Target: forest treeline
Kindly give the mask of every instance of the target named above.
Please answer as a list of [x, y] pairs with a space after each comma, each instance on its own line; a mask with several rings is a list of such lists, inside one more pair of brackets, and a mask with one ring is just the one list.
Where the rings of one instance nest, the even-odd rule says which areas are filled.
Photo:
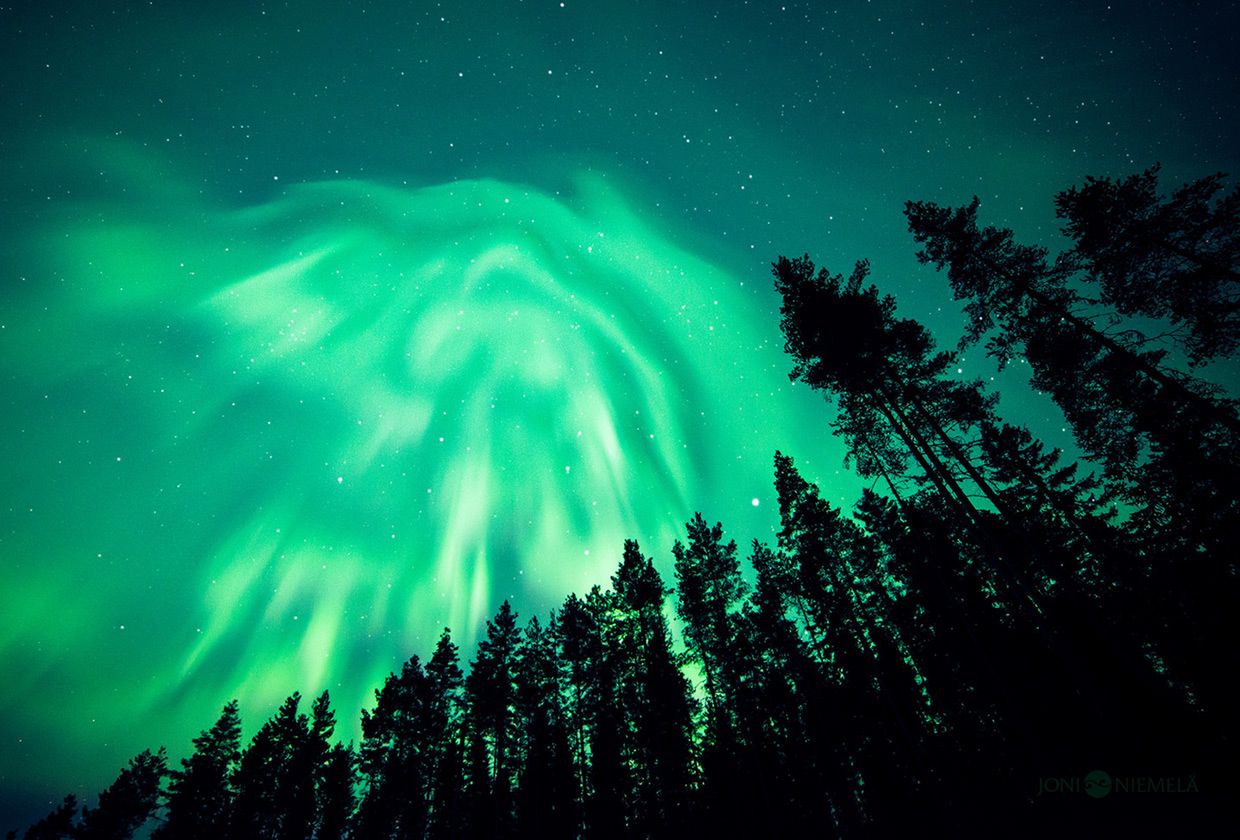
[[[1235, 398], [1196, 375], [1200, 366], [1233, 359], [1240, 336], [1240, 194], [1212, 175], [1163, 196], [1156, 168], [1124, 180], [1091, 179], [1054, 199], [1071, 247], [1055, 257], [979, 220], [979, 201], [957, 208], [910, 201], [905, 212], [922, 261], [942, 270], [969, 318], [960, 349], [945, 352], [871, 283], [864, 260], [846, 276], [783, 256], [773, 266], [792, 378], [825, 392], [852, 468], [873, 482], [850, 512], [831, 505], [781, 452], [773, 463], [780, 524], [774, 543], [739, 546], [698, 513], [672, 549], [670, 582], [632, 540], [608, 586], [569, 596], [547, 619], [522, 622], [505, 601], [465, 668], [447, 629], [426, 661], [414, 656], [386, 680], [361, 718], [361, 743], [341, 744], [327, 692], [308, 704], [296, 693], [244, 745], [235, 701], [195, 740], [192, 755], [171, 768], [163, 751], [137, 755], [90, 809], [71, 798], [24, 834], [28, 838], [122, 838], [144, 829], [157, 838], [852, 836], [1012, 836], [1091, 824], [1150, 828], [1155, 814], [1209, 815], [1216, 795], [1235, 785], [1239, 423]], [[1034, 387], [1058, 403], [1089, 466], [1067, 463], [1026, 428], [1003, 422], [994, 393], [957, 373], [957, 353], [979, 344], [1000, 363], [1027, 363]], [[1120, 786], [1122, 774], [1163, 783], [1139, 796]]]

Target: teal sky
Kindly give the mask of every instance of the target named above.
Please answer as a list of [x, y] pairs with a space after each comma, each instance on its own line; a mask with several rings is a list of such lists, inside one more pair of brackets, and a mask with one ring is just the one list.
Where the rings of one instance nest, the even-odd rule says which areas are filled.
[[[916, 265], [900, 209], [907, 198], [962, 203], [979, 194], [985, 219], [1054, 247], [1053, 193], [1092, 175], [1128, 175], [1161, 160], [1169, 183], [1238, 168], [1238, 14], [1234, 3], [526, 2], [499, 3], [253, 3], [27, 4], [0, 6], [0, 355], [0, 831], [45, 811], [65, 792], [97, 792], [132, 753], [163, 744], [177, 757], [230, 697], [240, 698], [248, 735], [290, 691], [331, 691], [342, 719], [353, 720], [381, 678], [451, 625], [464, 649], [504, 597], [528, 618], [607, 578], [632, 536], [670, 572], [670, 544], [696, 509], [741, 541], [773, 534], [772, 452], [782, 448], [841, 505], [857, 497], [822, 399], [788, 383], [768, 263], [804, 251], [837, 272], [869, 256], [875, 281], [952, 345], [961, 321], [943, 278]], [[1005, 411], [1062, 444], [1062, 422], [1015, 370], [1001, 377]], [[961, 376], [991, 376], [984, 359], [964, 358]]]

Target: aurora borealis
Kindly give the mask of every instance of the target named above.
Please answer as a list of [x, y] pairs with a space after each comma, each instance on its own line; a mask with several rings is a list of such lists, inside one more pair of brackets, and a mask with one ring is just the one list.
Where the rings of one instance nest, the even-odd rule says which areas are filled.
[[[165, 743], [176, 758], [229, 697], [239, 697], [248, 734], [289, 692], [330, 690], [342, 719], [353, 719], [383, 676], [450, 626], [464, 649], [504, 597], [528, 618], [608, 578], [627, 536], [664, 563], [682, 523], [698, 509], [743, 543], [772, 533], [771, 454], [783, 448], [842, 505], [857, 497], [820, 397], [788, 382], [768, 264], [779, 254], [808, 252], [838, 272], [869, 256], [876, 281], [953, 345], [960, 317], [943, 278], [916, 264], [900, 211], [910, 197], [958, 202], [978, 193], [989, 220], [1053, 243], [1052, 193], [1091, 174], [1124, 175], [1161, 160], [1169, 182], [1238, 167], [1236, 12], [1225, 4], [1110, 3], [1071, 9], [1022, 4], [1004, 10], [964, 3], [559, 3], [374, 4], [345, 11], [320, 3], [0, 7], [6, 62], [0, 78], [0, 430], [5, 475], [0, 534], [0, 831], [36, 816], [67, 791], [96, 792], [132, 753]], [[1004, 380], [1004, 407], [1058, 435], [1062, 424], [1014, 370]], [[983, 359], [964, 359], [960, 375], [990, 375]]]

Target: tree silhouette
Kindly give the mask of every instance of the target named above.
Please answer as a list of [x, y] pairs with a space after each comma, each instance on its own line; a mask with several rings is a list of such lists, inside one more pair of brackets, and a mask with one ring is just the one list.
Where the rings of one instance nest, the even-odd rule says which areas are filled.
[[727, 717], [734, 704], [741, 676], [735, 648], [737, 612], [746, 593], [747, 585], [741, 575], [735, 541], [723, 542], [721, 522], [711, 528], [698, 512], [687, 524], [688, 546], [677, 540], [673, 546], [674, 566], [678, 592], [677, 613], [684, 622], [686, 638], [693, 661], [701, 665], [705, 677], [709, 728], [712, 737], [722, 744], [735, 737], [735, 722]]
[[29, 827], [23, 836], [27, 840], [58, 840], [74, 837], [75, 823], [78, 811], [78, 803], [75, 795], [69, 794], [64, 799], [61, 804], [47, 815]]
[[713, 811], [710, 829], [744, 831], [758, 826], [748, 824], [752, 810], [742, 805], [752, 793], [752, 783], [745, 771], [752, 758], [750, 746], [755, 725], [750, 718], [754, 710], [744, 684], [752, 675], [751, 653], [742, 641], [741, 610], [748, 587], [742, 576], [735, 541], [724, 542], [722, 523], [709, 527], [699, 512], [686, 525], [688, 545], [676, 541], [673, 547], [674, 567], [677, 584], [677, 612], [683, 622], [689, 660], [700, 665], [704, 676], [706, 701], [706, 726], [700, 749], [702, 795]]
[[615, 595], [612, 607], [615, 634], [614, 649], [619, 658], [619, 695], [626, 717], [629, 772], [635, 784], [629, 803], [633, 833], [661, 837], [679, 832], [685, 818], [691, 775], [693, 702], [688, 681], [676, 663], [669, 627], [663, 611], [667, 590], [650, 557], [643, 556], [636, 540], [626, 540], [620, 567], [611, 579]]
[[424, 705], [426, 710], [426, 776], [430, 783], [428, 796], [429, 824], [428, 835], [435, 837], [451, 836], [460, 819], [460, 796], [462, 767], [461, 744], [463, 674], [459, 665], [458, 646], [452, 642], [450, 631], [445, 627], [425, 670], [428, 680], [425, 684], [427, 695]]
[[[773, 265], [776, 289], [783, 297], [781, 326], [785, 336], [785, 348], [795, 363], [789, 377], [835, 396], [840, 411], [835, 425], [854, 456], [872, 455], [880, 449], [898, 452], [917, 463], [917, 484], [934, 489], [978, 544], [987, 546], [989, 565], [1004, 567], [1004, 575], [991, 571], [987, 582], [1012, 609], [1038, 615], [1037, 593], [1027, 576], [1028, 555], [1022, 542], [1007, 539], [1000, 527], [1019, 528], [1020, 522], [970, 451], [964, 436], [991, 421], [994, 399], [983, 394], [979, 383], [950, 382], [943, 375], [953, 360], [952, 354], [934, 351], [934, 342], [924, 327], [910, 319], [896, 319], [894, 298], [880, 295], [875, 285], [863, 286], [869, 275], [868, 262], [859, 262], [849, 279], [818, 269], [807, 256], [793, 260], [782, 257]], [[892, 465], [882, 467], [879, 459], [858, 460], [882, 469], [895, 492]], [[973, 502], [978, 491], [991, 505], [999, 520]]]
[[322, 840], [337, 840], [346, 836], [356, 805], [355, 785], [356, 771], [356, 757], [349, 747], [338, 743], [331, 746], [321, 769], [318, 783], [319, 801], [319, 821], [316, 836]]
[[400, 675], [390, 674], [381, 688], [376, 690], [375, 710], [362, 710], [363, 739], [359, 748], [358, 764], [364, 780], [364, 791], [358, 810], [355, 834], [361, 837], [385, 837], [397, 833], [407, 823], [415, 830], [420, 830], [423, 799], [415, 762], [416, 748], [412, 731], [413, 703], [411, 683], [422, 675], [420, 663], [415, 654], [402, 668]]
[[100, 793], [96, 808], [83, 807], [81, 823], [74, 835], [82, 840], [119, 840], [130, 837], [150, 819], [160, 804], [162, 782], [167, 772], [166, 755], [162, 749], [155, 753], [146, 750], [133, 758], [109, 787]]
[[554, 618], [552, 629], [556, 640], [562, 684], [565, 690], [564, 704], [566, 723], [571, 744], [578, 804], [577, 831], [589, 836], [605, 836], [616, 833], [625, 822], [625, 800], [630, 784], [622, 753], [624, 720], [615, 700], [619, 691], [619, 672], [616, 648], [608, 642], [613, 636], [611, 614], [614, 595], [594, 586], [585, 599], [570, 595]]
[[[1232, 547], [1240, 537], [1240, 429], [1234, 400], [1212, 385], [1165, 366], [1166, 351], [1148, 349], [1135, 331], [1108, 332], [1106, 313], [1090, 314], [1087, 300], [1071, 285], [1083, 256], [1073, 253], [1049, 263], [1046, 250], [1017, 244], [1010, 230], [977, 226], [978, 200], [955, 210], [913, 201], [905, 208], [911, 232], [923, 248], [918, 258], [946, 270], [955, 295], [965, 300], [969, 323], [966, 342], [990, 334], [989, 348], [1002, 362], [1020, 352], [1030, 365], [1033, 386], [1050, 394], [1063, 410], [1084, 453], [1102, 467], [1108, 490], [1128, 509], [1122, 523], [1130, 538], [1127, 551], [1113, 552], [1108, 579], [1100, 582], [1120, 595], [1115, 606], [1145, 625], [1141, 641], [1147, 662], [1168, 682], [1218, 716], [1233, 701], [1217, 676], [1240, 666], [1234, 644], [1236, 624], [1225, 604], [1240, 595]], [[1153, 204], [1151, 175], [1126, 185], [1128, 208], [1115, 211], [1161, 219], [1162, 235], [1187, 242], [1183, 227], [1213, 190], [1210, 179], [1171, 202], [1179, 209], [1159, 209]], [[1105, 202], [1115, 187], [1098, 181], [1083, 200], [1079, 194], [1064, 200], [1065, 212], [1079, 213], [1087, 251], [1101, 255], [1106, 234], [1085, 226], [1093, 211], [1080, 202]], [[1200, 246], [1211, 245], [1202, 233]], [[1134, 285], [1149, 280], [1133, 276]]]
[[233, 700], [224, 707], [220, 717], [214, 725], [194, 739], [195, 752], [181, 761], [182, 769], [170, 771], [166, 821], [151, 835], [157, 838], [215, 839], [227, 834], [235, 793], [233, 782], [240, 758], [240, 723], [237, 700]]
[[1140, 315], [1169, 321], [1176, 329], [1172, 334], [1194, 365], [1234, 353], [1240, 343], [1240, 187], [1220, 196], [1225, 176], [1220, 173], [1193, 181], [1165, 198], [1158, 193], [1159, 165], [1124, 179], [1087, 178], [1083, 186], [1060, 192], [1054, 199], [1058, 217], [1065, 221], [1063, 231], [1076, 242], [1071, 254], [1081, 262], [1089, 280], [1099, 283], [1103, 302], [1124, 315]]
[[519, 767], [517, 720], [515, 707], [517, 687], [517, 651], [520, 640], [517, 618], [508, 601], [504, 601], [493, 620], [488, 621], [485, 638], [479, 643], [478, 652], [465, 683], [467, 706], [472, 738], [467, 782], [473, 793], [473, 816], [477, 821], [477, 832], [484, 836], [504, 836], [512, 831], [514, 815], [514, 783]]
[[632, 710], [622, 689], [628, 670], [626, 663], [628, 653], [623, 645], [615, 616], [617, 595], [594, 586], [587, 595], [585, 603], [595, 637], [588, 642], [597, 646], [591, 653], [596, 689], [591, 701], [594, 708], [594, 730], [591, 745], [591, 769], [593, 796], [589, 804], [588, 821], [590, 834], [600, 836], [622, 832], [629, 814], [628, 806], [632, 798], [635, 772], [627, 760]]
[[1021, 352], [1033, 371], [1032, 386], [1049, 393], [1062, 409], [1086, 455], [1100, 464], [1118, 497], [1139, 508], [1132, 517], [1133, 528], [1145, 541], [1161, 540], [1166, 554], [1205, 553], [1219, 560], [1235, 539], [1238, 516], [1235, 474], [1240, 462], [1235, 439], [1240, 429], [1234, 401], [1221, 395], [1218, 388], [1164, 367], [1165, 351], [1144, 348], [1134, 331], [1112, 334], [1095, 324], [1081, 295], [1068, 284], [1077, 264], [1071, 256], [1049, 264], [1046, 249], [1016, 244], [1011, 230], [977, 227], [978, 200], [954, 211], [926, 202], [910, 202], [905, 209], [911, 232], [923, 248], [917, 258], [946, 270], [955, 296], [966, 301], [968, 324], [965, 341], [971, 343], [990, 333], [989, 352], [1004, 363]]
[[301, 694], [295, 691], [282, 705], [274, 716], [262, 726], [241, 758], [234, 782], [237, 794], [233, 808], [232, 833], [238, 837], [295, 837], [310, 836], [318, 825], [320, 812], [320, 786], [331, 749], [330, 739], [336, 726], [327, 691], [314, 700], [311, 716], [299, 712]]
[[[894, 317], [895, 301], [864, 285], [869, 267], [862, 261], [848, 280], [820, 271], [805, 257], [774, 264], [787, 350], [796, 364], [791, 376], [834, 395], [840, 412], [835, 424], [859, 463], [886, 479], [906, 517], [924, 520], [923, 510], [945, 525], [943, 541], [920, 548], [955, 572], [944, 587], [908, 564], [900, 578], [916, 583], [926, 605], [941, 603], [939, 622], [953, 639], [952, 652], [968, 646], [967, 634], [982, 635], [984, 656], [955, 678], [937, 662], [938, 638], [925, 636], [925, 625], [894, 620], [901, 602], [888, 577], [897, 544], [910, 543], [893, 535], [885, 549], [836, 510], [822, 503], [794, 470], [777, 463], [776, 484], [781, 506], [780, 552], [796, 559], [795, 587], [805, 605], [810, 651], [830, 675], [846, 734], [830, 747], [845, 776], [827, 780], [840, 828], [865, 823], [909, 797], [900, 778], [933, 779], [959, 765], [950, 754], [936, 762], [922, 761], [927, 732], [924, 702], [899, 671], [910, 666], [914, 683], [938, 670], [945, 680], [971, 679], [982, 703], [950, 703], [945, 711], [962, 720], [980, 711], [996, 720], [987, 747], [1010, 773], [1023, 764], [1077, 761], [1094, 752], [1125, 755], [1137, 735], [1157, 719], [1159, 732], [1186, 731], [1191, 715], [1163, 671], [1162, 650], [1206, 649], [1228, 662], [1211, 636], [1186, 627], [1161, 634], [1139, 629], [1116, 608], [1136, 606], [1132, 593], [1149, 591], [1120, 570], [1138, 560], [1131, 541], [1115, 533], [1092, 479], [1078, 479], [1026, 431], [1001, 424], [979, 383], [958, 383], [943, 376], [951, 355], [939, 353], [919, 323]], [[1005, 232], [978, 233], [975, 241], [1009, 258], [1013, 275], [1053, 288], [1040, 252], [1015, 246]], [[920, 491], [910, 497], [897, 490], [904, 458], [912, 458]], [[1211, 675], [1187, 654], [1175, 664], [1202, 686], [1216, 687]], [[1197, 604], [1223, 628], [1225, 611], [1208, 602], [1209, 587], [1189, 588]], [[1183, 754], [1178, 744], [1159, 738], [1156, 750], [1169, 757]], [[1047, 340], [1029, 323], [1021, 337], [1031, 343]], [[1215, 508], [1209, 521], [1224, 531], [1232, 524]], [[1172, 458], [1156, 463], [1198, 481]], [[877, 765], [866, 765], [879, 746], [890, 757]], [[877, 701], [889, 708], [882, 718], [869, 711]], [[926, 647], [924, 668], [916, 655], [920, 636]], [[980, 270], [973, 279], [979, 286], [994, 278]], [[975, 255], [951, 254], [968, 267]], [[1095, 615], [1101, 605], [1110, 611], [1101, 623]], [[1205, 483], [1216, 492], [1223, 482], [1216, 478]], [[1171, 610], [1157, 614], [1168, 627]], [[1182, 429], [1163, 437], [1186, 439]]]
[[231, 810], [228, 833], [233, 837], [275, 838], [280, 835], [280, 790], [282, 775], [291, 751], [289, 730], [295, 727], [300, 694], [295, 693], [288, 698], [274, 717], [263, 724], [242, 754], [233, 778], [233, 784], [236, 794]]
[[758, 801], [768, 804], [764, 810], [770, 821], [768, 830], [780, 835], [820, 831], [839, 817], [825, 779], [833, 770], [831, 745], [837, 743], [829, 700], [830, 688], [809, 653], [800, 629], [807, 621], [805, 610], [792, 606], [799, 590], [793, 569], [796, 559], [754, 540], [751, 546], [750, 562], [756, 578], [752, 594], [745, 606], [742, 629], [750, 639], [752, 669], [741, 714], [751, 721], [746, 728], [751, 746], [747, 777], [756, 787]]
[[515, 709], [520, 743], [521, 767], [515, 797], [516, 833], [521, 836], [554, 837], [576, 837], [575, 779], [572, 750], [566, 725], [556, 652], [556, 641], [551, 629], [545, 629], [535, 616], [527, 625], [517, 653], [517, 682]]

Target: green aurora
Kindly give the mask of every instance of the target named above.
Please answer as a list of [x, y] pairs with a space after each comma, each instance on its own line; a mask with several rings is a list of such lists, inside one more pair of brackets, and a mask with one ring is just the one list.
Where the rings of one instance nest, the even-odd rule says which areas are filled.
[[[377, 2], [343, 11], [322, 2], [0, 7], [0, 154], [0, 464], [0, 832], [44, 813], [69, 790], [90, 797], [137, 751], [166, 744], [175, 762], [230, 697], [239, 698], [247, 738], [289, 693], [330, 691], [341, 721], [354, 721], [381, 679], [450, 625], [467, 658], [482, 623], [508, 597], [525, 620], [608, 578], [630, 536], [670, 574], [670, 545], [697, 509], [742, 543], [773, 536], [772, 452], [782, 449], [841, 506], [860, 493], [828, 428], [833, 414], [818, 396], [788, 382], [769, 263], [807, 251], [834, 272], [871, 257], [876, 282], [952, 347], [962, 325], [944, 278], [916, 264], [900, 211], [907, 198], [958, 204], [980, 194], [987, 222], [1014, 227], [1021, 239], [1056, 244], [1051, 194], [1089, 175], [1126, 175], [1161, 160], [1167, 184], [1240, 166], [1236, 11], [1225, 4], [1117, 3], [1049, 8], [1034, 3], [592, 3], [552, 2], [442, 4]], [[998, 375], [978, 353], [960, 361], [959, 375], [996, 377], [1006, 415], [1064, 446], [1063, 420], [1018, 367]]]
[[6, 548], [20, 575], [0, 596], [0, 611], [14, 619], [0, 642], [0, 664], [13, 697], [45, 694], [73, 673], [65, 705], [18, 707], [34, 744], [72, 727], [80, 748], [135, 751], [152, 730], [132, 731], [135, 718], [174, 743], [233, 694], [252, 719], [261, 719], [296, 686], [330, 689], [342, 709], [361, 708], [384, 675], [450, 625], [466, 645], [504, 597], [542, 610], [609, 577], [626, 535], [669, 547], [702, 492], [753, 534], [770, 533], [770, 458], [785, 430], [822, 403], [787, 384], [774, 315], [754, 319], [743, 283], [662, 238], [598, 178], [582, 177], [571, 202], [497, 181], [463, 181], [411, 191], [350, 180], [300, 185], [268, 204], [228, 212], [196, 200], [163, 175], [156, 179], [122, 145], [93, 162], [127, 191], [49, 222], [32, 249], [44, 270], [65, 283], [8, 301], [6, 373], [23, 411], [5, 454], [22, 495], [21, 532]]

